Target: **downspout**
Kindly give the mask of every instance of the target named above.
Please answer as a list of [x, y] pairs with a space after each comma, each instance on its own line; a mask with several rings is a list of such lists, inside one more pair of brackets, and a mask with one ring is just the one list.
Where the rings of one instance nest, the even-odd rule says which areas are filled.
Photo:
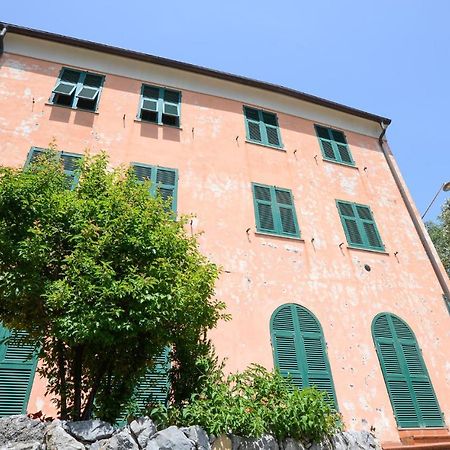
[[4, 36], [6, 35], [7, 27], [5, 26], [4, 25], [2, 29], [0, 32], [0, 56], [2, 56], [4, 51], [4, 45], [3, 40], [4, 42]]
[[444, 294], [446, 302], [450, 301], [450, 291], [448, 285], [448, 280], [446, 280], [435, 257], [431, 247], [428, 242], [426, 236], [416, 215], [412, 205], [403, 186], [399, 176], [387, 150], [384, 145], [383, 139], [387, 129], [387, 125], [383, 122], [380, 122], [380, 124], [382, 131], [379, 137], [379, 144], [386, 160], [389, 168], [406, 207], [418, 235], [437, 278]]

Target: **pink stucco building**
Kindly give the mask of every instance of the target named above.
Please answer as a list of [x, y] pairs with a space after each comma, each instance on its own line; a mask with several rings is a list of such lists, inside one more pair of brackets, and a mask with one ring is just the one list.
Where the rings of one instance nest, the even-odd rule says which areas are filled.
[[[326, 392], [342, 414], [347, 429], [372, 429], [388, 449], [407, 442], [444, 442], [448, 437], [450, 408], [450, 317], [444, 297], [450, 298], [447, 277], [424, 228], [387, 143], [385, 132], [391, 120], [286, 88], [162, 58], [11, 25], [0, 25], [0, 164], [22, 168], [37, 150], [55, 140], [66, 164], [89, 148], [91, 152], [107, 151], [112, 165], [135, 163], [143, 175], [148, 166], [157, 168], [155, 182], [163, 185], [179, 213], [194, 213], [193, 231], [201, 231], [201, 251], [223, 268], [216, 295], [225, 301], [233, 319], [210, 333], [220, 356], [228, 358], [228, 370], [241, 370], [253, 361], [291, 374], [298, 385], [315, 385]], [[23, 411], [55, 413], [45, 393], [45, 381], [37, 377], [31, 364], [21, 382], [19, 399], [3, 408], [17, 385], [5, 345], [0, 350], [0, 415]]]

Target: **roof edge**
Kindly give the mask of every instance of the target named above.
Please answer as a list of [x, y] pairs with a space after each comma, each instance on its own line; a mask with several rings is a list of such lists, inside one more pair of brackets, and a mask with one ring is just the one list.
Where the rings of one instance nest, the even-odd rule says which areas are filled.
[[208, 76], [281, 94], [321, 106], [387, 125], [391, 124], [391, 119], [351, 107], [316, 96], [282, 86], [249, 78], [196, 65], [131, 50], [90, 41], [35, 29], [19, 26], [18, 25], [0, 22], [0, 26], [7, 29], [7, 33], [13, 33], [21, 35], [83, 48], [95, 51], [103, 52], [114, 55], [146, 62]]

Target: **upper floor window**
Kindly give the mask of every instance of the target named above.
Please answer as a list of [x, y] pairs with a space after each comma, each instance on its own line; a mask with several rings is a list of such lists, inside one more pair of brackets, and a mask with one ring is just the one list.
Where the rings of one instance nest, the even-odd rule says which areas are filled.
[[381, 240], [371, 209], [367, 206], [338, 200], [336, 203], [349, 246], [384, 251], [384, 246]]
[[244, 112], [246, 127], [246, 137], [248, 141], [274, 147], [281, 148], [283, 147], [278, 123], [277, 115], [273, 113], [244, 106]]
[[172, 212], [176, 213], [177, 207], [177, 193], [178, 173], [176, 169], [171, 169], [139, 163], [132, 163], [133, 171], [140, 182], [147, 180], [151, 181], [150, 192], [153, 197], [158, 191], [164, 201], [170, 199]]
[[[83, 155], [65, 152], [57, 152], [56, 156], [61, 163], [65, 174], [67, 179], [70, 184], [70, 188], [74, 189], [78, 183], [79, 175], [79, 163]], [[35, 162], [37, 158], [41, 155], [43, 155], [46, 150], [42, 148], [32, 147], [29, 153], [25, 166], [26, 167]]]
[[276, 187], [252, 183], [255, 210], [256, 228], [258, 232], [274, 234], [284, 236], [300, 237], [300, 233], [297, 221], [295, 209], [292, 194], [290, 190]]
[[138, 118], [144, 121], [156, 123], [157, 124], [180, 127], [180, 110], [181, 92], [170, 90], [165, 88], [146, 85], [142, 86], [140, 105], [138, 113]]
[[325, 159], [349, 165], [355, 165], [345, 136], [343, 132], [317, 125], [314, 126], [319, 140], [324, 160]]
[[53, 104], [91, 111], [96, 111], [104, 78], [104, 76], [87, 72], [78, 71], [73, 69], [63, 68], [52, 92], [52, 96], [50, 100]]

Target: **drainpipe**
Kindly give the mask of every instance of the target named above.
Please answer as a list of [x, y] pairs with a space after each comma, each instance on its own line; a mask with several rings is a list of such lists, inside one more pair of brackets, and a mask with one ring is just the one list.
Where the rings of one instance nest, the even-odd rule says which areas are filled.
[[450, 301], [450, 292], [448, 282], [444, 276], [438, 262], [435, 257], [432, 249], [428, 242], [424, 231], [416, 215], [412, 205], [403, 186], [398, 173], [390, 157], [388, 150], [385, 148], [383, 139], [387, 129], [387, 124], [380, 122], [382, 131], [379, 137], [379, 144], [386, 160], [389, 168], [405, 205], [407, 209], [416, 231], [427, 255], [444, 294], [444, 299], [446, 302]]
[[4, 48], [3, 42], [5, 34], [6, 34], [7, 28], [6, 26], [3, 26], [2, 30], [0, 32], [0, 56], [4, 55], [3, 54]]

